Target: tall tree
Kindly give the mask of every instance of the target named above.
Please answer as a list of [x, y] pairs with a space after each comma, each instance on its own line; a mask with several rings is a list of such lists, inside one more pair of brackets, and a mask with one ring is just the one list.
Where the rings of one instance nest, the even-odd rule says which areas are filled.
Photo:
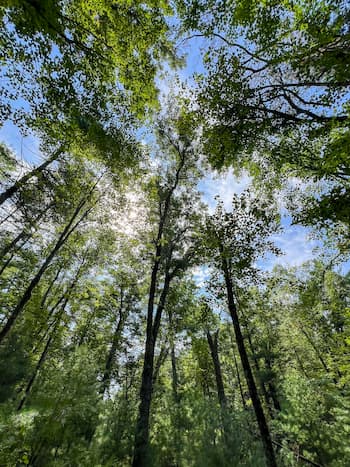
[[224, 212], [222, 204], [218, 204], [215, 214], [208, 218], [206, 235], [208, 236], [207, 245], [213, 257], [213, 264], [222, 275], [227, 299], [227, 305], [232, 321], [235, 333], [237, 345], [259, 428], [261, 439], [263, 443], [267, 464], [273, 466], [277, 466], [270, 433], [250, 364], [243, 336], [235, 297], [236, 293], [235, 288], [252, 276], [253, 270], [252, 263], [258, 259], [260, 255], [269, 250], [275, 251], [273, 245], [268, 238], [278, 227], [275, 221], [275, 215], [272, 210], [267, 208], [263, 201], [254, 199], [249, 193], [243, 193], [240, 198], [235, 196], [233, 200], [232, 212]]

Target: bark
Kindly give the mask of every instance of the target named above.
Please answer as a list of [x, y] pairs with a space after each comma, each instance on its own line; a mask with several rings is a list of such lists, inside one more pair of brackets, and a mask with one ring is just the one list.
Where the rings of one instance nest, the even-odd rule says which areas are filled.
[[110, 383], [111, 375], [113, 369], [113, 365], [120, 340], [122, 330], [126, 319], [125, 312], [123, 309], [124, 303], [123, 304], [124, 298], [124, 291], [121, 287], [120, 303], [118, 312], [119, 316], [119, 320], [114, 332], [111, 347], [107, 357], [104, 374], [102, 379], [102, 383], [101, 394], [103, 394], [108, 388]]
[[33, 291], [40, 281], [43, 275], [62, 246], [67, 240], [71, 234], [88, 214], [89, 210], [85, 211], [84, 215], [74, 224], [74, 222], [78, 216], [86, 202], [86, 198], [78, 204], [70, 220], [60, 235], [54, 247], [36, 274], [31, 281], [24, 294], [7, 321], [0, 333], [0, 343], [2, 342], [12, 328], [17, 318], [23, 310], [25, 306], [30, 299]]
[[172, 374], [172, 386], [173, 396], [175, 403], [179, 403], [180, 402], [180, 398], [178, 392], [178, 377], [176, 361], [175, 345], [174, 338], [174, 328], [172, 311], [170, 309], [168, 312], [169, 325], [170, 347], [171, 364]]
[[235, 333], [237, 345], [239, 352], [245, 376], [249, 390], [259, 428], [268, 467], [277, 467], [271, 438], [265, 415], [262, 406], [252, 372], [245, 345], [241, 329], [233, 292], [233, 287], [227, 260], [224, 255], [223, 247], [220, 243], [220, 250], [222, 262], [222, 268], [224, 275], [227, 295], [228, 307], [231, 317]]
[[220, 405], [222, 410], [225, 411], [227, 406], [227, 401], [223, 382], [221, 366], [218, 351], [218, 329], [214, 335], [214, 340], [209, 330], [207, 332], [207, 339], [209, 346], [214, 367], [217, 388], [218, 398]]
[[242, 385], [240, 375], [237, 361], [235, 353], [233, 353], [237, 378], [239, 386], [241, 398], [244, 409], [246, 409], [247, 408]]
[[17, 411], [20, 411], [23, 407], [31, 391], [33, 385], [47, 357], [48, 352], [53, 340], [55, 336], [56, 331], [60, 323], [61, 318], [64, 312], [66, 306], [68, 302], [68, 298], [67, 297], [64, 303], [56, 320], [54, 327], [47, 341], [43, 351], [37, 364], [35, 368], [34, 372], [27, 385], [25, 389], [24, 394], [17, 408]]
[[[154, 357], [155, 345], [159, 329], [160, 322], [169, 289], [171, 278], [168, 273], [166, 275], [154, 322], [147, 331], [143, 370], [140, 394], [140, 402], [138, 418], [136, 427], [134, 453], [133, 463], [133, 467], [140, 467], [149, 466], [150, 462], [148, 458], [149, 432], [149, 423], [150, 409], [152, 397], [153, 387]], [[154, 301], [154, 296], [149, 295]]]
[[153, 387], [154, 351], [163, 309], [164, 309], [171, 278], [167, 272], [166, 273], [162, 292], [154, 319], [153, 318], [158, 275], [163, 249], [162, 244], [164, 228], [168, 218], [172, 196], [178, 185], [180, 180], [180, 174], [184, 166], [186, 153], [179, 150], [171, 140], [170, 142], [180, 154], [180, 160], [175, 175], [174, 181], [169, 189], [163, 205], [159, 201], [159, 209], [160, 217], [156, 241], [155, 255], [151, 275], [147, 313], [146, 338], [141, 386], [140, 393], [140, 402], [138, 416], [136, 424], [134, 447], [134, 453], [132, 467], [144, 467], [149, 465], [148, 453], [149, 439], [149, 418]]
[[[30, 230], [28, 233], [28, 225], [23, 228], [23, 229], [11, 242], [4, 247], [0, 253], [0, 258], [3, 257], [15, 247], [20, 240], [24, 239], [28, 240], [29, 239], [33, 236], [33, 234]], [[30, 223], [29, 221], [29, 228], [34, 227], [37, 223], [44, 215], [47, 211], [53, 204], [52, 202], [45, 210], [45, 211], [40, 212]]]
[[156, 385], [159, 375], [160, 370], [168, 355], [168, 349], [163, 345], [160, 350], [159, 356], [158, 357], [154, 366], [153, 381], [153, 387]]
[[8, 199], [14, 195], [18, 191], [32, 178], [39, 175], [53, 162], [58, 159], [61, 154], [62, 154], [64, 150], [63, 146], [62, 146], [55, 151], [54, 151], [52, 155], [43, 163], [39, 166], [27, 173], [18, 180], [10, 187], [0, 194], [0, 206]]

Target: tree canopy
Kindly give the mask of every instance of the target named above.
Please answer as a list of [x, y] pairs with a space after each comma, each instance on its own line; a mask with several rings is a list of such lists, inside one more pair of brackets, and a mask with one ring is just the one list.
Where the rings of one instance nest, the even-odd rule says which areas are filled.
[[[0, 466], [13, 466], [254, 467], [347, 467], [349, 463], [350, 398], [349, 145], [349, 4], [343, 1], [181, 0], [174, 1], [86, 0], [4, 0], [0, 7], [1, 85], [0, 130], [4, 140], [0, 145]], [[311, 259], [303, 262], [303, 245], [290, 232], [305, 227], [317, 246]], [[30, 133], [40, 149], [39, 162], [23, 157], [23, 140]], [[21, 131], [20, 152], [8, 145], [13, 127]], [[219, 173], [223, 181], [210, 184], [209, 179]], [[240, 190], [241, 176], [249, 181], [249, 187]], [[292, 253], [282, 259], [290, 240]]]

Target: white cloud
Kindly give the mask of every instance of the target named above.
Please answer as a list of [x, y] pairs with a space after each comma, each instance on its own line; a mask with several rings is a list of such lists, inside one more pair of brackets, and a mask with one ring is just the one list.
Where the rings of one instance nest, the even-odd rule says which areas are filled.
[[[296, 225], [291, 225], [291, 219], [285, 206], [284, 200], [281, 194], [280, 204], [278, 203], [282, 216], [283, 231], [275, 235], [271, 238], [284, 254], [280, 256], [269, 255], [265, 258], [258, 261], [258, 266], [264, 270], [271, 270], [275, 264], [280, 264], [286, 266], [298, 266], [307, 261], [316, 257], [315, 247], [320, 246], [319, 241], [310, 238], [310, 229]], [[199, 184], [199, 188], [202, 193], [203, 201], [208, 204], [210, 212], [214, 210], [216, 205], [215, 196], [219, 196], [223, 202], [226, 210], [231, 210], [232, 195], [241, 193], [251, 185], [252, 179], [246, 172], [240, 177], [235, 176], [231, 169], [224, 173], [220, 174], [216, 172], [212, 172], [203, 179]], [[305, 189], [305, 184], [300, 180], [296, 178], [290, 178], [288, 186], [297, 187], [301, 190]], [[199, 271], [195, 276], [195, 280], [200, 282], [204, 276], [204, 271]]]
[[230, 211], [232, 206], [231, 206], [233, 195], [242, 193], [245, 189], [249, 187], [251, 183], [251, 177], [246, 173], [239, 177], [234, 175], [231, 168], [227, 172], [219, 174], [213, 171], [202, 180], [199, 184], [199, 188], [202, 193], [203, 201], [207, 203], [210, 211], [214, 210], [216, 205], [215, 196], [219, 196], [223, 202], [226, 210]]
[[194, 281], [199, 288], [201, 288], [205, 286], [205, 281], [208, 280], [210, 275], [209, 268], [205, 266], [197, 266], [199, 267], [194, 267], [192, 272]]
[[280, 248], [283, 254], [279, 256], [270, 255], [266, 258], [259, 261], [258, 266], [266, 270], [271, 270], [274, 266], [278, 264], [291, 267], [298, 266], [307, 261], [314, 259], [317, 255], [315, 249], [320, 246], [320, 242], [314, 239], [310, 238], [310, 230], [301, 226], [293, 226], [289, 225], [282, 233], [274, 235], [272, 239], [278, 248]]

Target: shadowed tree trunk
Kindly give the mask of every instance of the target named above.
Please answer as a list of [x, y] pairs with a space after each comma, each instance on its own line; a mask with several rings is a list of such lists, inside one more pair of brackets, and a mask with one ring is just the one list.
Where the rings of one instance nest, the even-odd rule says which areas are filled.
[[38, 271], [31, 281], [20, 301], [12, 312], [0, 333], [0, 343], [3, 341], [13, 326], [17, 318], [24, 308], [27, 303], [30, 299], [33, 291], [39, 282], [41, 278], [62, 246], [81, 222], [89, 213], [90, 209], [87, 210], [75, 224], [74, 223], [86, 202], [86, 198], [81, 201], [75, 210], [70, 220], [60, 235], [55, 245]]
[[103, 394], [108, 388], [110, 384], [111, 374], [112, 372], [118, 346], [123, 328], [126, 318], [126, 311], [123, 309], [124, 305], [124, 290], [121, 286], [120, 297], [120, 303], [118, 311], [119, 317], [118, 322], [113, 335], [112, 344], [109, 351], [106, 362], [105, 369], [102, 380], [101, 394]]
[[43, 163], [39, 166], [27, 173], [18, 180], [10, 187], [0, 194], [0, 205], [2, 205], [5, 201], [11, 197], [19, 190], [32, 178], [39, 175], [53, 162], [58, 159], [61, 154], [62, 154], [64, 150], [63, 146], [54, 151], [52, 155]]
[[227, 401], [225, 393], [223, 381], [220, 361], [218, 351], [218, 337], [219, 329], [214, 334], [214, 339], [209, 330], [207, 332], [207, 339], [209, 346], [214, 367], [217, 388], [218, 398], [222, 411], [225, 412], [227, 405]]
[[169, 350], [166, 347], [164, 343], [161, 347], [158, 357], [154, 366], [153, 381], [153, 388], [156, 384], [159, 376], [160, 370], [166, 359], [168, 355]]
[[136, 424], [134, 447], [134, 453], [132, 467], [144, 467], [149, 466], [148, 450], [149, 446], [149, 421], [153, 387], [154, 357], [155, 346], [160, 324], [162, 313], [164, 309], [168, 293], [171, 280], [174, 276], [169, 273], [169, 264], [171, 260], [171, 255], [166, 259], [167, 263], [165, 270], [164, 282], [156, 312], [154, 317], [154, 309], [159, 270], [163, 253], [163, 237], [164, 229], [168, 220], [171, 203], [173, 195], [180, 181], [180, 174], [184, 166], [186, 153], [174, 145], [174, 147], [179, 154], [180, 158], [175, 174], [174, 180], [167, 193], [163, 202], [159, 199], [159, 211], [160, 215], [158, 229], [155, 244], [155, 255], [152, 269], [147, 310], [146, 340], [145, 345], [144, 359], [140, 395], [140, 402], [138, 416]]
[[169, 330], [170, 352], [171, 361], [172, 379], [172, 386], [173, 396], [175, 403], [180, 403], [180, 398], [178, 392], [178, 376], [176, 360], [175, 346], [174, 335], [175, 333], [173, 319], [173, 314], [171, 309], [168, 310]]
[[31, 391], [33, 385], [47, 357], [47, 355], [53, 340], [55, 337], [56, 331], [60, 323], [63, 314], [67, 305], [68, 301], [68, 297], [67, 297], [55, 321], [55, 323], [51, 333], [47, 341], [43, 351], [37, 364], [35, 368], [34, 372], [27, 385], [25, 389], [24, 394], [17, 408], [17, 411], [20, 411], [24, 405]]
[[227, 296], [228, 307], [232, 320], [236, 338], [237, 345], [241, 360], [250, 395], [253, 405], [259, 428], [267, 463], [271, 467], [277, 467], [276, 461], [270, 434], [266, 419], [257, 389], [253, 376], [244, 341], [240, 325], [233, 292], [233, 287], [227, 260], [225, 256], [222, 244], [219, 245], [222, 262], [222, 270], [224, 274]]
[[[135, 442], [135, 447], [133, 463], [133, 467], [138, 467], [149, 466], [148, 452], [149, 436], [149, 423], [150, 409], [153, 389], [154, 357], [155, 345], [158, 333], [161, 317], [165, 304], [170, 284], [171, 278], [167, 272], [153, 325], [151, 324], [150, 329], [147, 328], [146, 345], [145, 350], [141, 389], [140, 392], [140, 399], [139, 414], [136, 427]], [[154, 303], [154, 293], [150, 294], [150, 298]]]

